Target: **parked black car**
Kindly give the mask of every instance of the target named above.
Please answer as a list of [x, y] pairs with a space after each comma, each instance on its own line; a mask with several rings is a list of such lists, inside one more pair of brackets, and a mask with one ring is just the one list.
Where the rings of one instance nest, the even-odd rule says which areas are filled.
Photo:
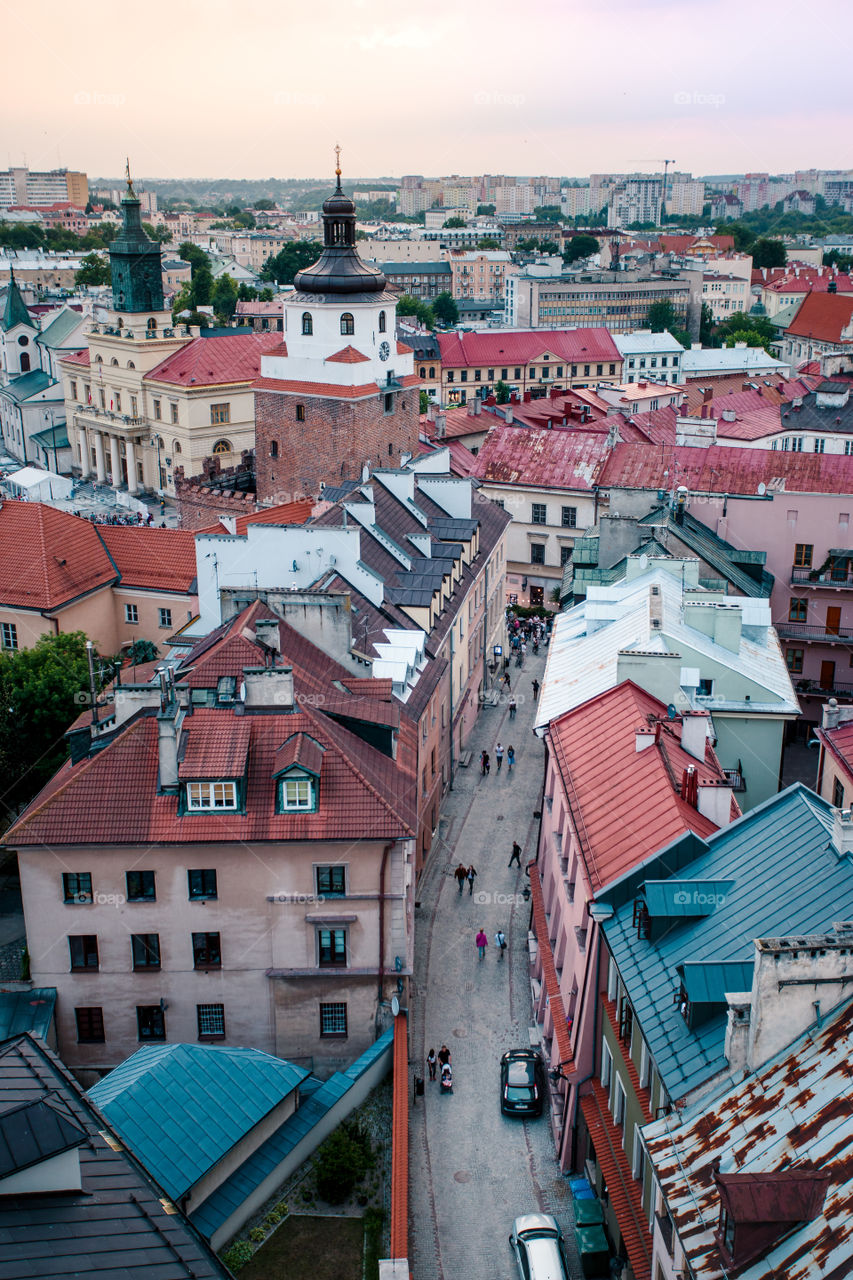
[[501, 1111], [506, 1115], [541, 1116], [544, 1104], [545, 1084], [543, 1063], [539, 1053], [529, 1049], [518, 1049], [505, 1052], [501, 1059], [500, 1083], [501, 1095], [500, 1099]]

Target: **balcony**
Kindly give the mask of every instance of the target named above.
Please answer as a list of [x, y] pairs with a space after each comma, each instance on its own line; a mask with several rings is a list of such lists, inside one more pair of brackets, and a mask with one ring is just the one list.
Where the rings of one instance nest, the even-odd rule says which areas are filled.
[[108, 430], [125, 435], [136, 436], [142, 431], [148, 431], [148, 424], [146, 419], [141, 417], [134, 417], [99, 408], [92, 405], [76, 405], [74, 411], [75, 424], [79, 428], [84, 426], [102, 431]]
[[837, 630], [827, 630], [826, 626], [814, 626], [807, 624], [788, 622], [775, 623], [775, 628], [780, 638], [792, 640], [810, 641], [829, 644], [848, 643], [853, 639], [853, 629], [847, 624], [839, 624]]
[[837, 681], [833, 678], [824, 685], [818, 680], [800, 677], [794, 681], [795, 692], [800, 695], [814, 697], [833, 697], [847, 699], [853, 699], [853, 683], [849, 683]]
[[848, 572], [849, 565], [822, 571], [796, 567], [791, 569], [790, 585], [838, 589], [853, 589], [853, 573]]

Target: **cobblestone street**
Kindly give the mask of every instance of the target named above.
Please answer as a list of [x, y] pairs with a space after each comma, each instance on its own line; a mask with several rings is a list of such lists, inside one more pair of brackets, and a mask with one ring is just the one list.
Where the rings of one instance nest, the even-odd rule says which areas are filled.
[[[508, 1048], [529, 1047], [528, 1028], [532, 1021], [527, 942], [530, 908], [521, 895], [527, 882], [523, 866], [535, 854], [545, 749], [532, 732], [534, 712], [532, 678], [542, 679], [545, 652], [509, 672], [520, 709], [512, 722], [505, 704], [484, 708], [468, 746], [474, 754], [469, 768], [457, 770], [453, 791], [446, 797], [440, 829], [441, 846], [434, 850], [420, 884], [416, 917], [416, 980], [413, 988], [410, 1074], [425, 1077], [425, 1098], [416, 1100], [411, 1117], [410, 1169], [411, 1265], [415, 1280], [467, 1280], [480, 1275], [508, 1277], [515, 1273], [507, 1238], [515, 1216], [537, 1210], [554, 1213], [563, 1227], [570, 1264], [576, 1267], [568, 1181], [557, 1172], [548, 1116], [528, 1121], [503, 1117], [499, 1108], [499, 1056]], [[454, 1094], [441, 1096], [437, 1083], [430, 1083], [424, 1057], [431, 1046], [438, 1050], [444, 1041], [452, 1052]], [[452, 873], [459, 861], [473, 864], [478, 873], [473, 894], [459, 894]], [[496, 771], [494, 748], [497, 741], [515, 748], [517, 764], [511, 775]], [[510, 943], [506, 958], [499, 962], [493, 936], [502, 927]], [[474, 937], [482, 925], [490, 940], [485, 960], [479, 961]], [[513, 839], [523, 845], [522, 868], [508, 867]], [[492, 757], [491, 775], [482, 778], [478, 759], [484, 747]]]

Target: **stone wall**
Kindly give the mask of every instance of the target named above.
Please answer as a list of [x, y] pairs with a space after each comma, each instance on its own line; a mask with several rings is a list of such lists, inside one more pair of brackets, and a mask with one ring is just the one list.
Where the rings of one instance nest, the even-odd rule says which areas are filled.
[[201, 476], [186, 478], [182, 467], [175, 468], [175, 493], [181, 527], [190, 531], [215, 524], [219, 517], [251, 514], [261, 509], [252, 481], [251, 488], [242, 489], [236, 486], [248, 482], [244, 477], [254, 476], [254, 451], [245, 449], [241, 456], [241, 463], [223, 469], [216, 455], [203, 459]]

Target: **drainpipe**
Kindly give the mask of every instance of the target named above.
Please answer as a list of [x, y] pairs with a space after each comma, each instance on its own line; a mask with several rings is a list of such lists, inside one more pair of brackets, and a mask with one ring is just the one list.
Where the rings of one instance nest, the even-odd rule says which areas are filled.
[[454, 666], [453, 661], [455, 653], [455, 621], [450, 630], [450, 693], [449, 716], [450, 744], [450, 771], [449, 790], [453, 790], [455, 771], [454, 761], [455, 741], [454, 716]]
[[390, 841], [384, 846], [380, 867], [379, 890], [379, 960], [378, 999], [381, 1004], [383, 997], [383, 987], [385, 972], [385, 940], [384, 936], [385, 920], [385, 903], [386, 895], [385, 886], [387, 861], [394, 842]]

